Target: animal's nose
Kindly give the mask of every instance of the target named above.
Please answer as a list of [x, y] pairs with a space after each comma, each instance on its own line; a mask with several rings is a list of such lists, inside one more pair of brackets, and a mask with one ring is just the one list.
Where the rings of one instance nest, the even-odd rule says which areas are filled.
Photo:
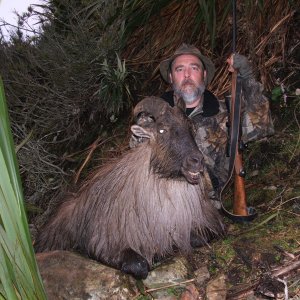
[[187, 159], [189, 163], [194, 164], [198, 164], [200, 161], [200, 159], [196, 157], [188, 157]]
[[199, 171], [203, 171], [202, 165], [203, 166], [202, 162], [202, 158], [201, 158], [197, 156], [190, 156], [188, 157], [187, 157], [186, 161], [188, 166], [199, 170]]

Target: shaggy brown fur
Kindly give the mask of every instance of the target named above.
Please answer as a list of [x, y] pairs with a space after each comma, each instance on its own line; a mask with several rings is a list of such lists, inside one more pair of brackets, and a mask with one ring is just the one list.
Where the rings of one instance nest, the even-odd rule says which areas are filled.
[[[218, 212], [207, 198], [202, 178], [199, 179], [199, 184], [189, 184], [181, 174], [176, 178], [165, 178], [158, 173], [176, 160], [179, 170], [184, 161], [188, 160], [187, 168], [195, 162], [198, 169], [203, 167], [198, 165], [201, 160], [201, 155], [191, 135], [188, 136], [189, 129], [185, 128], [183, 133], [184, 137], [180, 138], [177, 143], [184, 143], [177, 152], [182, 152], [176, 157], [168, 150], [170, 146], [165, 142], [160, 145], [159, 134], [155, 133], [152, 138], [126, 153], [122, 158], [99, 169], [92, 178], [87, 181], [76, 196], [62, 204], [57, 213], [42, 230], [36, 242], [36, 251], [44, 251], [58, 249], [75, 249], [109, 265], [119, 268], [123, 258], [123, 252], [130, 248], [146, 259], [151, 267], [154, 257], [163, 257], [173, 253], [174, 247], [185, 252], [190, 251], [191, 247], [190, 234], [194, 233], [206, 243], [208, 232], [217, 235], [223, 232], [223, 226]], [[155, 153], [165, 151], [158, 168], [159, 172], [150, 164], [157, 158]], [[195, 166], [190, 167], [194, 173]], [[183, 128], [184, 123], [180, 121]]]

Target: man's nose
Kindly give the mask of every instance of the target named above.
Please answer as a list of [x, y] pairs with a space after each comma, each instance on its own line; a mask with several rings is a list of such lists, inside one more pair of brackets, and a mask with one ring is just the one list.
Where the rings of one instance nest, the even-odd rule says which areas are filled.
[[184, 72], [184, 76], [187, 78], [190, 77], [190, 72], [189, 68], [186, 68]]

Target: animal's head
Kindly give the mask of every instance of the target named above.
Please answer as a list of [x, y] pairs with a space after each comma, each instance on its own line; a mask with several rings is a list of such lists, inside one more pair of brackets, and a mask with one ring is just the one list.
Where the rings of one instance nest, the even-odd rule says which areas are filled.
[[193, 184], [197, 184], [203, 171], [203, 157], [198, 148], [194, 140], [193, 133], [193, 128], [191, 120], [187, 118], [182, 108], [178, 107], [172, 108], [168, 103], [161, 99], [156, 97], [147, 97], [138, 103], [134, 110], [135, 125], [131, 126], [131, 130], [135, 136], [148, 139], [149, 146], [152, 147], [151, 166], [154, 172], [165, 178], [174, 178], [184, 176], [189, 183]]

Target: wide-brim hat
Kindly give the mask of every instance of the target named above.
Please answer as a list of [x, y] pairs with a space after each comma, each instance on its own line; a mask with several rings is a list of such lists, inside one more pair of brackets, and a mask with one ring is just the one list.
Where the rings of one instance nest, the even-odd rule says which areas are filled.
[[162, 61], [160, 64], [160, 72], [163, 78], [166, 82], [170, 83], [170, 81], [169, 74], [171, 69], [171, 65], [175, 58], [179, 56], [184, 54], [188, 54], [193, 55], [199, 58], [203, 65], [206, 71], [206, 84], [209, 84], [212, 80], [214, 76], [215, 72], [215, 67], [211, 59], [203, 55], [202, 54], [199, 49], [192, 45], [190, 45], [183, 43], [175, 52], [171, 57], [167, 59]]

